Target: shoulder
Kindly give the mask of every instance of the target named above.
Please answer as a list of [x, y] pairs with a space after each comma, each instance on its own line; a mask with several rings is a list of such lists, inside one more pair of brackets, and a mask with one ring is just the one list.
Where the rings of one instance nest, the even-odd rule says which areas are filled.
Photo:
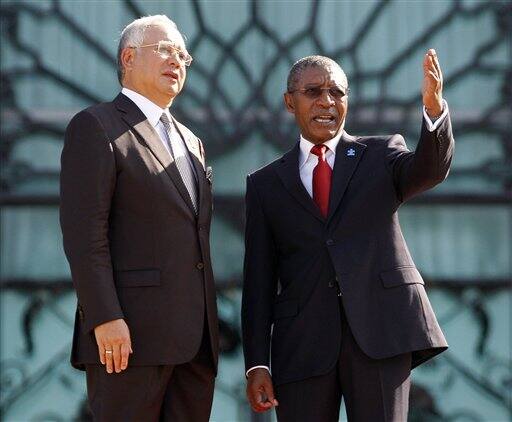
[[248, 174], [250, 177], [257, 178], [263, 177], [274, 171], [276, 166], [278, 166], [281, 161], [283, 160], [283, 156], [281, 156], [281, 157], [275, 160], [270, 163], [263, 166], [255, 170]]
[[247, 175], [247, 178], [256, 183], [272, 182], [276, 174], [276, 170], [283, 164], [288, 157], [289, 151], [278, 158], [271, 162], [253, 171]]
[[73, 116], [68, 125], [65, 132], [65, 145], [96, 146], [103, 149], [105, 145], [110, 145], [110, 140], [116, 138], [115, 133], [121, 133], [126, 130], [125, 128], [114, 130], [113, 128], [122, 126], [122, 121], [119, 113], [113, 103], [109, 102], [105, 102], [90, 106], [82, 110]]
[[93, 105], [82, 110], [73, 116], [68, 125], [68, 129], [78, 128], [82, 130], [92, 131], [97, 130], [104, 130], [105, 122], [117, 116], [116, 108], [112, 102], [104, 102]]
[[361, 143], [369, 147], [375, 147], [384, 146], [390, 143], [395, 142], [399, 139], [403, 139], [403, 136], [399, 134], [383, 134], [381, 135], [377, 135], [357, 136], [353, 136], [354, 141]]
[[361, 136], [354, 137], [356, 142], [365, 145], [368, 149], [373, 150], [385, 150], [389, 148], [397, 148], [406, 147], [405, 138], [400, 134], [389, 134], [385, 135], [381, 135]]

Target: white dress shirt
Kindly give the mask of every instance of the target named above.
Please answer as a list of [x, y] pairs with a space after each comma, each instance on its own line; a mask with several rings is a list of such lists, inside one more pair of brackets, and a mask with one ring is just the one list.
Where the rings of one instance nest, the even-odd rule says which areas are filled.
[[[149, 122], [155, 129], [159, 136], [162, 143], [171, 156], [171, 152], [168, 141], [168, 137], [163, 124], [160, 120], [161, 115], [165, 112], [168, 116], [171, 122], [173, 121], [168, 108], [167, 109], [163, 109], [142, 95], [130, 89], [123, 87], [121, 93], [130, 98], [144, 114]], [[174, 158], [185, 156], [194, 172], [195, 170], [187, 149], [181, 137], [178, 133], [175, 139], [179, 139], [182, 141], [173, 143], [173, 150]], [[173, 131], [177, 131], [172, 123], [171, 127]]]
[[[305, 188], [311, 197], [313, 197], [312, 182], [313, 169], [318, 164], [318, 157], [310, 152], [314, 144], [304, 138], [301, 133], [299, 144], [300, 151], [299, 160], [299, 170], [301, 180]], [[448, 103], [443, 98], [443, 112], [433, 123], [426, 111], [425, 107], [423, 107], [423, 115], [426, 125], [428, 131], [432, 132], [437, 129], [437, 128], [446, 117], [448, 113]], [[323, 143], [329, 148], [326, 152], [326, 160], [332, 170], [334, 167], [336, 149], [343, 131], [339, 131], [341, 132], [333, 138]], [[249, 372], [257, 368], [264, 368], [270, 372], [270, 368], [265, 365], [259, 365], [249, 368], [246, 372], [246, 376], [248, 376]]]
[[[307, 140], [301, 135], [299, 143], [300, 152], [299, 155], [299, 167], [300, 177], [303, 184], [310, 196], [313, 197], [313, 189], [312, 185], [313, 171], [318, 163], [318, 156], [312, 153], [311, 150], [315, 144], [314, 144]], [[333, 170], [334, 166], [336, 149], [343, 131], [339, 131], [341, 132], [333, 138], [323, 143], [328, 148], [325, 153], [325, 157], [328, 164]]]

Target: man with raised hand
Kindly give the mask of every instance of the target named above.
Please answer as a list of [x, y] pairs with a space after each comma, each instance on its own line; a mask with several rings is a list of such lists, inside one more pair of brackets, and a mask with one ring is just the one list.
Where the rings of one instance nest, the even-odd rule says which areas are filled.
[[447, 345], [425, 292], [424, 281], [416, 268], [401, 232], [397, 212], [403, 202], [443, 181], [448, 174], [454, 147], [448, 104], [442, 98], [443, 78], [436, 53], [431, 48], [425, 56], [423, 64], [423, 120], [420, 139], [415, 152], [409, 151], [402, 135], [374, 136], [351, 136], [344, 129], [348, 106], [349, 90], [347, 77], [338, 64], [327, 57], [311, 56], [297, 61], [290, 70], [284, 100], [287, 110], [294, 115], [300, 132], [300, 140], [282, 157], [247, 177], [246, 212], [246, 247], [242, 307], [242, 324], [248, 399], [254, 411], [261, 412], [275, 407], [279, 422], [314, 422], [337, 421], [343, 396], [349, 421], [407, 421], [411, 369], [445, 350]]
[[218, 355], [218, 327], [214, 280], [210, 261], [209, 236], [212, 206], [211, 184], [205, 172], [205, 156], [201, 141], [171, 115], [170, 107], [183, 88], [187, 68], [192, 60], [186, 49], [184, 40], [175, 23], [165, 16], [157, 15], [137, 19], [123, 29], [118, 48], [118, 76], [123, 90], [113, 101], [92, 106], [76, 114], [67, 128], [62, 156], [61, 185], [61, 224], [65, 248], [78, 298], [78, 303], [71, 360], [73, 365], [86, 371], [89, 404], [96, 421], [208, 421], [211, 409]]

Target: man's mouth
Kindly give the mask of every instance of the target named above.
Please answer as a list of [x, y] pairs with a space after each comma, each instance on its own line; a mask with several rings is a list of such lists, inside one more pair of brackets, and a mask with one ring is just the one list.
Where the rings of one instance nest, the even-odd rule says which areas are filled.
[[323, 124], [328, 124], [332, 123], [336, 120], [334, 116], [332, 115], [324, 114], [326, 115], [319, 115], [314, 117], [313, 120], [318, 123]]
[[178, 80], [178, 75], [174, 73], [170, 72], [164, 72], [163, 75], [167, 77], [169, 77], [173, 79]]

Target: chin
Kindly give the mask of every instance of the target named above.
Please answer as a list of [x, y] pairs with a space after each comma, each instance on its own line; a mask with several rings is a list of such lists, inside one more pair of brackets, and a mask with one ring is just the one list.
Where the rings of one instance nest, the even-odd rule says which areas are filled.
[[312, 139], [316, 139], [316, 143], [323, 143], [335, 137], [337, 133], [336, 131], [325, 131], [325, 132], [313, 134]]
[[176, 96], [181, 92], [181, 88], [177, 85], [173, 85], [175, 86], [170, 86], [168, 90], [169, 95]]
[[167, 90], [166, 88], [164, 95], [169, 98], [172, 99], [178, 95], [179, 91], [175, 90], [177, 89], [168, 88]]

